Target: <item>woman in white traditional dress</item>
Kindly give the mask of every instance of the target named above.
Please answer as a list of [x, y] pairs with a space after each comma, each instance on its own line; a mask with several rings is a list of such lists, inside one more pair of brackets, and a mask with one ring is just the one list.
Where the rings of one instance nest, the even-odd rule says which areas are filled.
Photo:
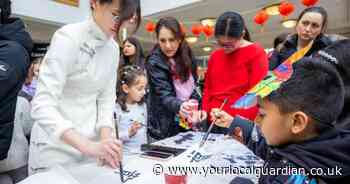
[[116, 168], [121, 158], [121, 142], [115, 138], [114, 124], [112, 118], [115, 99], [115, 88], [119, 58], [119, 47], [113, 37], [118, 38], [119, 29], [126, 23], [130, 23], [137, 29], [140, 22], [140, 0], [90, 0], [92, 15], [88, 20], [79, 23], [67, 25], [58, 30], [54, 35], [51, 42], [50, 48], [43, 61], [39, 75], [37, 92], [33, 100], [32, 116], [35, 121], [31, 137], [29, 161], [29, 173], [31, 174], [48, 170], [58, 164], [65, 167], [77, 165], [90, 159], [100, 159], [110, 166]]

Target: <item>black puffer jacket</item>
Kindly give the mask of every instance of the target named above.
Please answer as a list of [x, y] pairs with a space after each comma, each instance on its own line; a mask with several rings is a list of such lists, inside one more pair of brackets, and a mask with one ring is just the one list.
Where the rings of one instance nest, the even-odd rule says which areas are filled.
[[9, 23], [0, 25], [0, 160], [7, 158], [7, 153], [11, 143], [13, 127], [14, 117], [18, 93], [21, 89], [27, 73], [28, 68], [30, 64], [30, 55], [33, 45], [31, 37], [25, 30], [24, 23], [19, 19], [10, 19]]
[[[337, 127], [343, 128], [347, 130], [350, 130], [350, 105], [349, 98], [346, 102], [345, 100], [343, 111], [342, 109], [342, 112], [338, 118], [336, 124]], [[348, 90], [350, 91], [349, 87], [347, 87], [347, 91]]]
[[[175, 88], [172, 82], [172, 77], [171, 73], [170, 66], [166, 58], [158, 48], [153, 51], [148, 58], [146, 65], [146, 69], [148, 74], [149, 82], [149, 93], [147, 106], [148, 110], [148, 124], [151, 128], [150, 127], [148, 131], [151, 137], [158, 139], [163, 139], [177, 134], [180, 130], [180, 128], [175, 121], [175, 115], [179, 112], [181, 104], [184, 102], [176, 98]], [[193, 59], [192, 70], [192, 74], [194, 78], [196, 87], [197, 86], [196, 63]], [[191, 95], [191, 99], [195, 99], [200, 100], [199, 95], [195, 89]]]
[[[269, 59], [269, 70], [273, 70], [274, 69], [282, 63], [295, 52], [297, 51], [297, 42], [298, 38], [297, 33], [293, 35], [289, 36], [285, 42], [284, 42], [283, 46], [280, 51], [274, 51]], [[320, 34], [315, 40], [311, 48], [306, 54], [305, 56], [310, 56], [314, 54], [318, 51], [332, 44], [333, 42], [329, 37], [323, 34]]]

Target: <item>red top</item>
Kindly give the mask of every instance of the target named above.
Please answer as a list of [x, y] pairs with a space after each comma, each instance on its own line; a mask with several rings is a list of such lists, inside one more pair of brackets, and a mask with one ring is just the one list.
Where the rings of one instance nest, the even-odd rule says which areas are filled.
[[254, 120], [257, 114], [258, 109], [255, 107], [248, 109], [235, 109], [230, 107], [231, 105], [261, 80], [265, 77], [268, 71], [268, 58], [263, 48], [259, 45], [255, 43], [241, 48], [229, 54], [225, 54], [223, 49], [219, 49], [213, 52], [208, 62], [208, 69], [206, 73], [202, 106], [204, 111], [210, 112], [212, 108], [219, 108], [226, 97], [228, 97], [228, 103], [224, 106], [223, 110], [233, 116], [238, 115], [242, 116], [251, 120]]

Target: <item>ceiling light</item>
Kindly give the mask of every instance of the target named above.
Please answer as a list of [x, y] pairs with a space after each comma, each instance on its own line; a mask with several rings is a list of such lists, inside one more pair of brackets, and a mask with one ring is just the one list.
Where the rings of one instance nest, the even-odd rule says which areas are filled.
[[275, 3], [277, 4], [272, 4], [267, 6], [262, 9], [269, 15], [278, 15], [280, 14], [279, 9], [279, 7], [280, 3]]
[[296, 26], [297, 20], [295, 19], [285, 19], [287, 20], [283, 20], [281, 23], [283, 27], [288, 28], [292, 28]]
[[188, 43], [193, 43], [197, 42], [198, 38], [194, 36], [189, 36], [185, 38]]
[[206, 18], [204, 18], [200, 20], [201, 24], [204, 26], [209, 25], [207, 26], [214, 27], [216, 22], [216, 18], [208, 17]]
[[206, 46], [202, 48], [204, 50], [202, 51], [208, 52], [212, 50], [212, 47], [208, 46]]

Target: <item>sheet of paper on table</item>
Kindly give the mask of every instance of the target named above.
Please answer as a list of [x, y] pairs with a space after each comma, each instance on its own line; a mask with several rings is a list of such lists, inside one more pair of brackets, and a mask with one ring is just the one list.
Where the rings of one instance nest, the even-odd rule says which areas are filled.
[[[194, 132], [190, 131], [188, 132], [184, 132], [172, 137], [164, 139], [165, 140], [158, 141], [154, 143], [151, 143], [154, 145], [165, 146], [173, 148], [187, 149], [191, 147], [195, 144], [200, 142], [205, 132]], [[208, 138], [208, 142], [214, 142], [218, 139], [222, 140], [224, 136], [223, 134], [210, 134]]]
[[19, 184], [64, 184], [82, 184], [76, 180], [67, 170], [60, 166], [57, 166], [51, 170], [47, 172], [40, 173], [33, 175], [18, 183]]
[[[212, 134], [209, 138], [209, 140], [200, 150], [198, 145], [203, 134], [189, 132], [158, 142], [157, 144], [165, 143], [171, 146], [186, 146], [187, 150], [183, 153], [172, 159], [166, 162], [143, 158], [138, 155], [132, 155], [123, 159], [124, 177], [127, 181], [124, 184], [165, 184], [164, 175], [155, 175], [152, 170], [156, 164], [163, 166], [164, 172], [167, 172], [167, 166], [183, 166], [188, 167], [192, 166], [203, 167], [226, 167], [230, 166], [235, 167], [261, 166], [263, 161], [258, 158], [247, 148], [243, 145], [232, 139], [227, 140], [221, 135]], [[54, 184], [121, 184], [119, 170], [114, 170], [110, 168], [97, 166], [97, 163], [88, 163], [75, 168], [64, 168], [54, 169], [48, 172], [34, 175], [19, 184], [45, 184], [47, 183]], [[187, 184], [208, 184], [217, 183], [227, 184], [238, 175], [213, 175], [209, 174], [205, 177], [203, 172], [202, 175], [189, 175]], [[240, 176], [245, 177], [255, 182], [257, 181], [256, 176], [252, 175]]]
[[[207, 142], [203, 147], [199, 148], [199, 143], [194, 144], [193, 146], [180, 155], [171, 160], [168, 164], [168, 166], [181, 166], [188, 167], [205, 168], [211, 170], [207, 172], [207, 176], [204, 176], [204, 170], [201, 170], [203, 175], [190, 176], [189, 180], [197, 181], [197, 182], [205, 178], [205, 183], [229, 183], [233, 178], [237, 176], [247, 178], [254, 182], [258, 180], [257, 176], [252, 173], [240, 174], [236, 174], [228, 170], [231, 165], [232, 170], [237, 167], [237, 170], [233, 170], [238, 172], [238, 168], [247, 168], [260, 167], [263, 165], [263, 161], [252, 153], [249, 149], [240, 143], [232, 139], [225, 139], [222, 137], [217, 137], [217, 141], [214, 142], [212, 141]], [[219, 170], [214, 174], [209, 173], [214, 171], [214, 170]], [[221, 173], [226, 172], [226, 175]]]
[[[155, 175], [153, 172], [153, 168], [156, 164], [161, 165], [166, 173], [168, 172], [167, 167], [175, 166], [190, 167], [195, 167], [199, 168], [206, 167], [227, 167], [231, 165], [233, 167], [261, 166], [263, 162], [244, 146], [233, 140], [224, 140], [223, 137], [217, 142], [209, 142], [203, 147], [199, 149], [198, 143], [196, 143], [184, 153], [166, 162], [142, 158], [136, 155], [124, 159], [124, 168], [126, 172], [123, 177], [127, 179], [126, 184], [133, 184], [164, 183], [164, 175]], [[113, 170], [109, 168], [102, 168], [93, 164], [89, 164], [69, 171], [73, 177], [82, 184], [98, 184], [102, 183], [107, 184], [116, 184], [120, 183], [119, 172], [118, 170]], [[222, 183], [227, 184], [238, 175], [231, 174], [221, 175], [209, 173], [206, 177], [203, 173], [196, 175], [188, 175], [188, 184], [195, 184], [202, 183], [200, 184]], [[253, 175], [240, 175], [240, 177], [248, 178], [256, 183], [257, 177]]]
[[[134, 155], [123, 159], [123, 164], [124, 170], [123, 172], [124, 176], [125, 184], [159, 183], [163, 183], [163, 177], [158, 177], [153, 174], [153, 165], [158, 164], [163, 164], [163, 162], [155, 160], [142, 158], [138, 155]], [[90, 164], [83, 166], [78, 169], [70, 169], [69, 171], [73, 177], [77, 180], [82, 184], [117, 184], [122, 183], [120, 180], [119, 169], [114, 170], [110, 168], [97, 166], [96, 164]]]

